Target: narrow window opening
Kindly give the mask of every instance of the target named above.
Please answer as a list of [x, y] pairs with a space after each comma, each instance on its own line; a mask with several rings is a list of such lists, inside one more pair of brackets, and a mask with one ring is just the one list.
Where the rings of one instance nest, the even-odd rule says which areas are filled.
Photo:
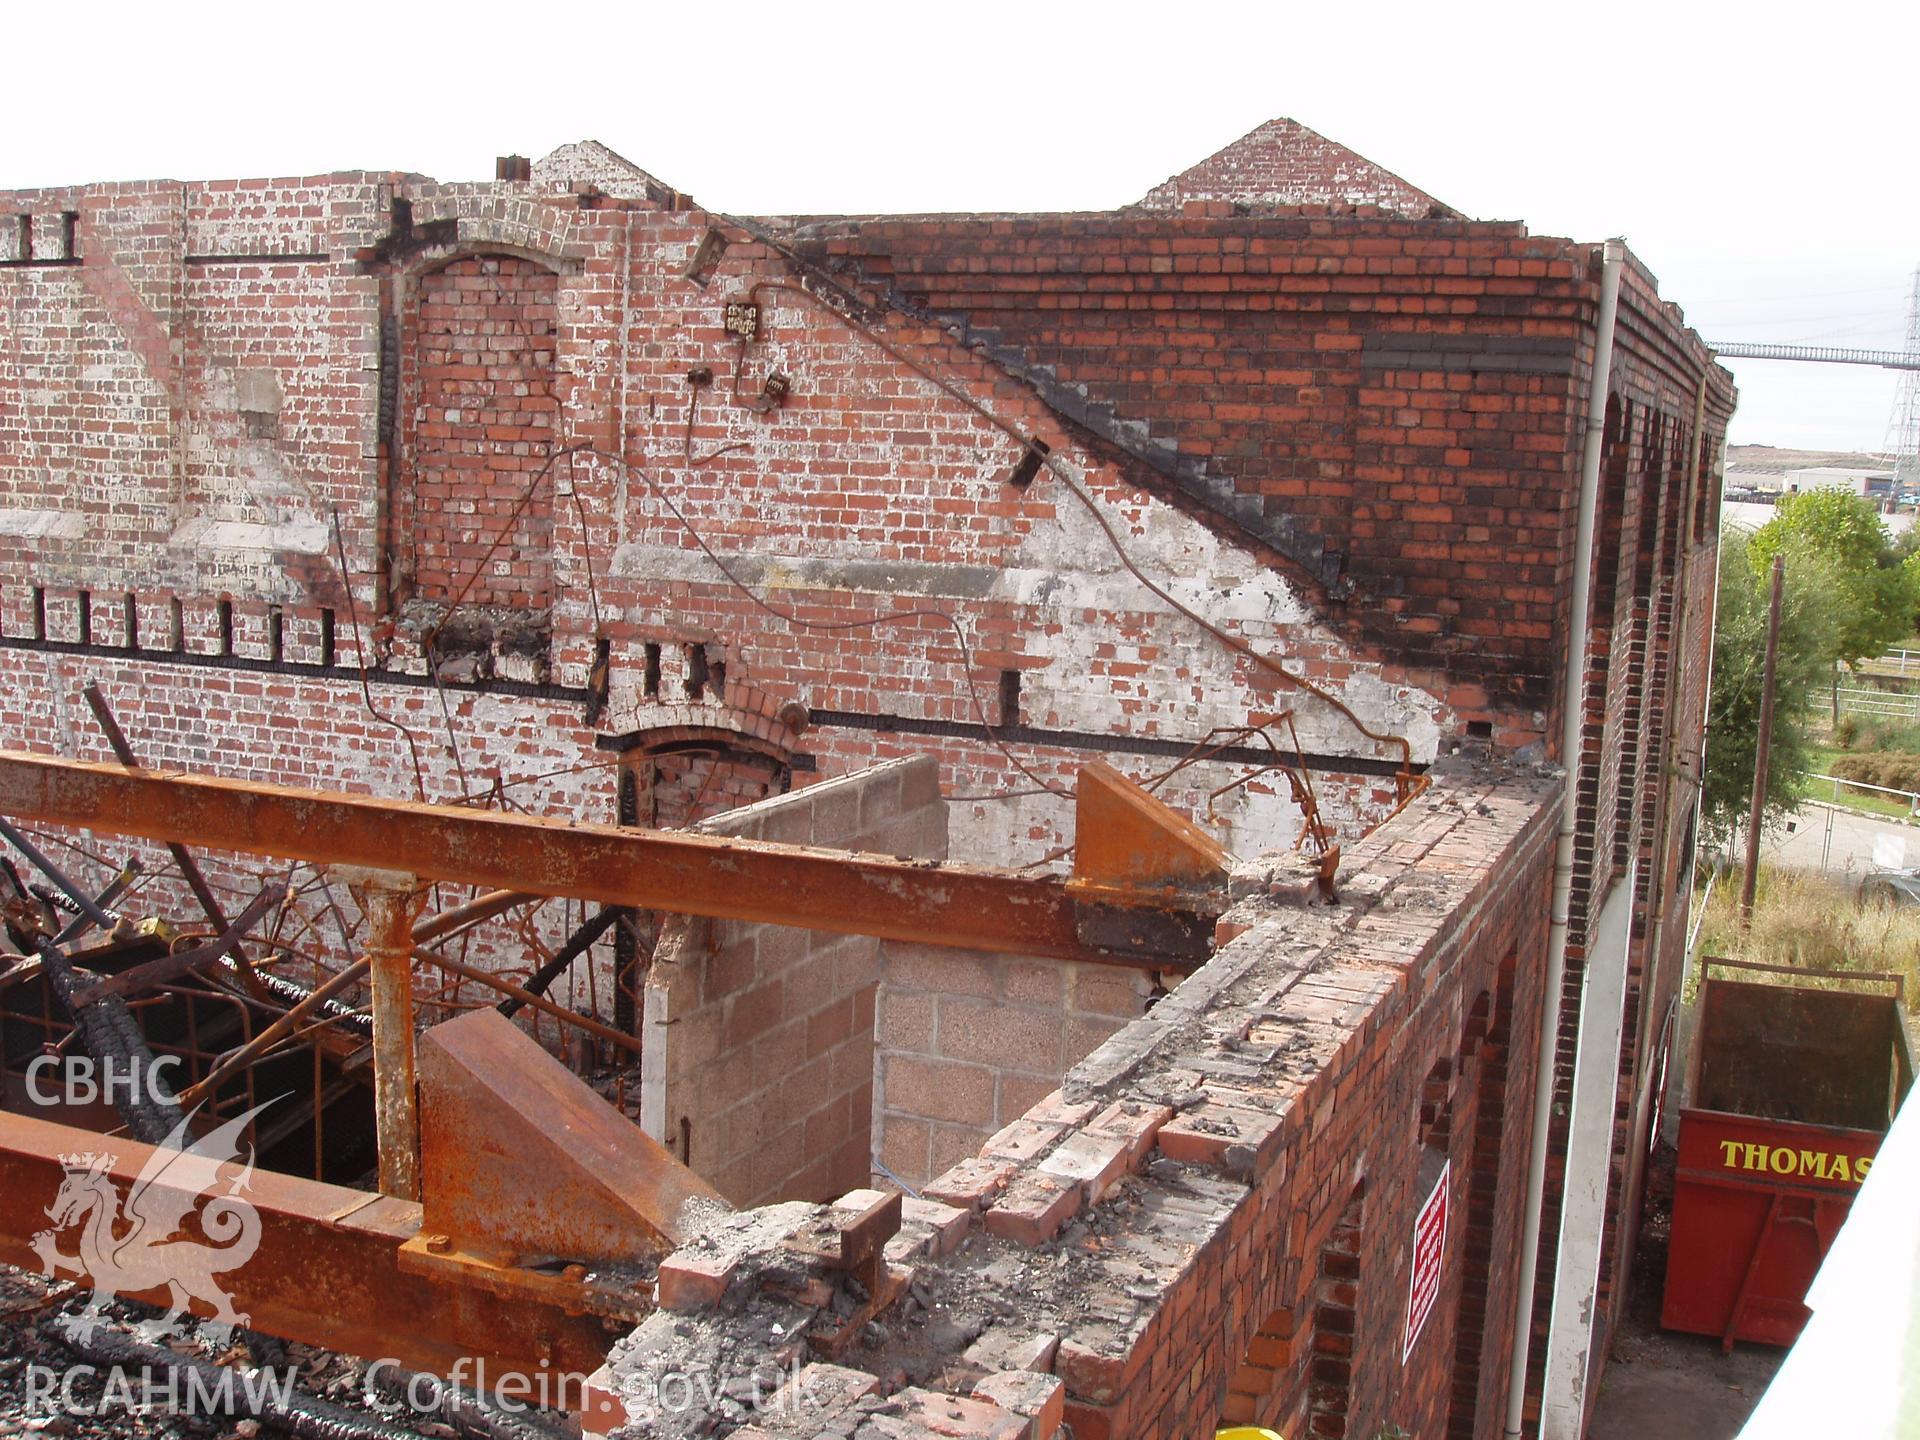
[[999, 683], [999, 723], [1001, 727], [1009, 728], [1021, 725], [1021, 676], [1019, 670], [1005, 669], [1000, 672]]
[[689, 699], [696, 701], [704, 699], [709, 679], [709, 668], [704, 645], [688, 645], [683, 647], [687, 667], [686, 690]]
[[[614, 995], [615, 1027], [625, 1034], [636, 1033], [641, 1007], [636, 1003], [642, 982], [640, 946], [636, 927], [637, 911], [623, 907], [615, 924], [613, 938], [615, 991]], [[634, 765], [620, 766], [616, 789], [616, 824], [633, 827], [639, 823], [639, 787]]]
[[46, 595], [44, 587], [36, 586], [33, 589], [33, 622], [32, 633], [34, 639], [44, 641], [47, 637], [46, 610]]
[[270, 605], [268, 612], [268, 649], [270, 661], [277, 664], [283, 660], [284, 638], [284, 615], [281, 605]]
[[1337, 1440], [1347, 1434], [1352, 1401], [1352, 1372], [1358, 1313], [1364, 1190], [1364, 1181], [1350, 1198], [1320, 1251], [1309, 1355], [1307, 1396], [1308, 1432], [1314, 1436]]
[[218, 616], [219, 652], [222, 656], [232, 656], [234, 652], [234, 621], [232, 600], [223, 599], [218, 602], [217, 614]]
[[1450, 1060], [1443, 1058], [1435, 1062], [1423, 1083], [1417, 1127], [1417, 1137], [1421, 1147], [1445, 1153], [1449, 1150], [1453, 1068]]
[[1045, 442], [1035, 438], [1029, 441], [1026, 449], [1007, 477], [1007, 483], [1014, 488], [1023, 489], [1030, 485], [1050, 452], [1050, 446]]
[[321, 611], [320, 624], [320, 653], [319, 662], [323, 667], [332, 668], [336, 662], [335, 611], [330, 608], [326, 608]]
[[658, 698], [660, 693], [662, 648], [660, 644], [649, 642], [644, 645], [643, 693], [648, 698]]
[[723, 656], [710, 659], [708, 663], [710, 686], [717, 698], [724, 699], [727, 681], [727, 664]]
[[130, 592], [123, 596], [124, 632], [124, 647], [131, 651], [138, 651], [140, 647], [139, 614], [137, 596]]
[[185, 653], [186, 647], [183, 604], [179, 598], [174, 597], [169, 600], [169, 622], [170, 626], [169, 647], [174, 653]]
[[84, 646], [92, 644], [92, 597], [90, 591], [82, 590], [76, 594], [77, 610], [78, 643]]

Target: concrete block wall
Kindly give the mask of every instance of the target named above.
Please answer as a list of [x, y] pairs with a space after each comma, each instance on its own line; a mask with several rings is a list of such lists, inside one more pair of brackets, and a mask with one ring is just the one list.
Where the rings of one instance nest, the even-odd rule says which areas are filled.
[[[871, 1167], [876, 989], [881, 971], [877, 939], [774, 926], [668, 916], [644, 990], [641, 1124], [737, 1206], [828, 1197], [867, 1183]], [[768, 841], [937, 858], [946, 853], [946, 816], [933, 760], [897, 760], [738, 809], [701, 824], [702, 831]]]
[[916, 1187], [979, 1149], [997, 1131], [1015, 1121], [1054, 1088], [1071, 1067], [1142, 1012], [1154, 983], [1145, 972], [1125, 968], [998, 955], [889, 942], [881, 946], [875, 1081], [875, 1155], [894, 1177]]
[[[908, 1184], [921, 1184], [979, 1146], [1054, 1089], [1070, 1067], [1142, 1012], [1154, 982], [1142, 971], [748, 924], [668, 917], [645, 994], [642, 1124], [739, 1205], [822, 1197], [866, 1180], [873, 1159]], [[731, 811], [697, 827], [710, 833], [934, 859], [947, 858], [946, 811], [930, 756], [892, 761]]]

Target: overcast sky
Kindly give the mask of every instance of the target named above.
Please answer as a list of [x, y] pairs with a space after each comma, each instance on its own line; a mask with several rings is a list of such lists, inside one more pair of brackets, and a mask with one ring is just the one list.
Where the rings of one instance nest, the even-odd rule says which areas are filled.
[[[7, 123], [0, 137], [0, 188], [159, 176], [190, 179], [404, 168], [448, 180], [491, 178], [493, 157], [594, 137], [713, 208], [736, 213], [1106, 209], [1126, 202], [1269, 118], [1286, 114], [1355, 149], [1465, 212], [1588, 241], [1622, 233], [1707, 337], [1899, 347], [1920, 244], [1920, 190], [1909, 74], [1920, 40], [1918, 4], [1482, 4], [1049, 4], [593, 4], [148, 4], [8, 7]], [[1735, 442], [1878, 450], [1884, 446], [1897, 376], [1877, 369], [1740, 361]]]

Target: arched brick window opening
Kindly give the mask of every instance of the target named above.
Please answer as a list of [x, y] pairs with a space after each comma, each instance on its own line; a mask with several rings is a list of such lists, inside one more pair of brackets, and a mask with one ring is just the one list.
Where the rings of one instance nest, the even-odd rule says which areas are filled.
[[1495, 1255], [1509, 1247], [1517, 1223], [1518, 1184], [1509, 1183], [1509, 1209], [1504, 1226], [1498, 1209], [1501, 1154], [1506, 1125], [1506, 1089], [1513, 979], [1518, 956], [1508, 955], [1503, 962], [1491, 997], [1482, 990], [1463, 1028], [1462, 1092], [1472, 1095], [1472, 1117], [1465, 1127], [1470, 1137], [1469, 1174], [1461, 1239], [1462, 1281], [1455, 1323], [1447, 1433], [1451, 1440], [1473, 1440], [1477, 1419], [1485, 1413], [1481, 1391], [1487, 1390], [1486, 1406], [1498, 1403], [1492, 1396], [1505, 1369], [1498, 1361], [1483, 1372], [1483, 1359], [1488, 1353], [1489, 1292]]
[[[707, 725], [681, 724], [655, 727], [612, 739], [607, 746], [623, 754], [616, 797], [616, 824], [685, 829], [703, 819], [789, 790], [792, 781], [793, 755], [789, 749], [748, 733]], [[636, 1032], [644, 983], [660, 932], [661, 916], [656, 912], [623, 908], [615, 926], [615, 1027], [628, 1034]]]
[[1468, 1067], [1477, 1059], [1482, 1043], [1487, 1039], [1492, 1019], [1492, 1003], [1490, 991], [1481, 990], [1462, 1025], [1462, 1035], [1458, 1060], [1460, 1074], [1464, 1079], [1468, 1073]]
[[1229, 1382], [1221, 1419], [1225, 1424], [1270, 1426], [1288, 1434], [1344, 1436], [1351, 1394], [1351, 1376], [1358, 1297], [1359, 1259], [1365, 1181], [1358, 1182], [1322, 1245], [1309, 1262], [1299, 1305], [1277, 1308], [1267, 1316]]
[[1424, 1150], [1437, 1150], [1443, 1159], [1449, 1150], [1452, 1120], [1452, 1095], [1453, 1065], [1451, 1059], [1442, 1057], [1431, 1067], [1422, 1085], [1417, 1122], [1417, 1143]]
[[1348, 1434], [1352, 1405], [1352, 1370], [1359, 1301], [1364, 1191], [1364, 1181], [1353, 1192], [1319, 1251], [1312, 1319], [1312, 1338], [1308, 1362], [1306, 1405], [1306, 1434], [1336, 1440]]
[[[1661, 702], [1667, 657], [1665, 624], [1671, 597], [1663, 591], [1663, 578], [1672, 573], [1676, 482], [1672, 459], [1680, 424], [1674, 417], [1647, 410], [1638, 495], [1637, 537], [1634, 542], [1632, 592], [1627, 602], [1629, 625], [1623, 680], [1628, 699], [1621, 723], [1620, 771], [1616, 787], [1614, 865], [1625, 868], [1637, 844], [1643, 849], [1657, 786], [1643, 786], [1640, 778], [1647, 767], [1657, 764], [1664, 719]], [[1643, 900], [1650, 877], [1644, 870], [1637, 879]]]
[[414, 277], [406, 297], [401, 350], [401, 398], [390, 522], [393, 600], [446, 603], [458, 598], [481, 615], [542, 618], [552, 601], [553, 476], [538, 478], [558, 440], [560, 400], [555, 375], [558, 274], [530, 259], [502, 254], [466, 255]]

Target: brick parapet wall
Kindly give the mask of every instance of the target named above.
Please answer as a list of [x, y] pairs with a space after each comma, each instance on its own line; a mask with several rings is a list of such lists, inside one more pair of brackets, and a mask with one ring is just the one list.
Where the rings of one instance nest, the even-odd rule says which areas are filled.
[[[1350, 856], [1346, 900], [1336, 908], [1243, 912], [1250, 927], [1151, 1011], [1107, 1041], [1013, 1127], [923, 1190], [940, 1234], [921, 1228], [901, 1243], [944, 1312], [977, 1303], [1000, 1318], [977, 1340], [971, 1327], [939, 1339], [902, 1323], [898, 1345], [915, 1373], [943, 1372], [943, 1388], [1004, 1366], [1047, 1372], [1064, 1384], [1065, 1419], [1083, 1439], [1206, 1435], [1250, 1395], [1250, 1361], [1276, 1375], [1261, 1421], [1300, 1434], [1313, 1350], [1297, 1344], [1317, 1286], [1316, 1261], [1339, 1222], [1357, 1266], [1347, 1434], [1442, 1432], [1452, 1412], [1463, 1434], [1495, 1435], [1513, 1299], [1512, 1240], [1522, 1199], [1533, 1032], [1557, 791], [1551, 778], [1457, 776], [1444, 781]], [[716, 1292], [684, 1299], [634, 1333], [598, 1383], [619, 1398], [661, 1353], [740, 1364], [768, 1342]], [[1456, 1216], [1434, 1311], [1403, 1364], [1413, 1214], [1421, 1201], [1421, 1141], [1441, 1105]], [[730, 1295], [751, 1293], [757, 1264], [791, 1265], [777, 1247], [729, 1265]], [[878, 1377], [894, 1373], [893, 1341], [844, 1361]], [[972, 1434], [999, 1434], [992, 1419], [934, 1398]], [[741, 1435], [789, 1434], [777, 1415]], [[1457, 1323], [1470, 1293], [1471, 1330]]]

